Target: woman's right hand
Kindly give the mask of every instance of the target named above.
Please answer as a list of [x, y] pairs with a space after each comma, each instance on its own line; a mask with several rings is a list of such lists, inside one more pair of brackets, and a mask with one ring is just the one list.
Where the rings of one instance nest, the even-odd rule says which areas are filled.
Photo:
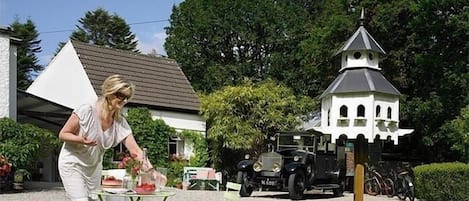
[[92, 140], [88, 139], [87, 138], [83, 136], [83, 138], [82, 143], [86, 145], [93, 146], [97, 145], [96, 140]]

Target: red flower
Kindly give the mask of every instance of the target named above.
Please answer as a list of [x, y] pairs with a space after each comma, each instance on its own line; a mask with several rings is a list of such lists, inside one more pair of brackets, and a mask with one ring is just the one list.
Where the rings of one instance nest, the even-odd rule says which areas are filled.
[[118, 168], [122, 169], [126, 169], [126, 172], [129, 174], [134, 178], [138, 175], [140, 169], [141, 163], [140, 165], [140, 161], [137, 160], [137, 155], [133, 154], [129, 156], [127, 153], [122, 160], [118, 165]]
[[0, 176], [2, 177], [7, 175], [11, 170], [11, 165], [12, 167], [11, 163], [9, 163], [7, 158], [5, 156], [1, 155], [0, 156]]

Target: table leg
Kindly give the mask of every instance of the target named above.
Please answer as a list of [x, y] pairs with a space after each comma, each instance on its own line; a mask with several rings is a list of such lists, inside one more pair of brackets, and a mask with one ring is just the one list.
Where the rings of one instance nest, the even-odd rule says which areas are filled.
[[165, 196], [163, 199], [163, 201], [166, 201], [168, 197], [169, 196]]
[[[139, 201], [143, 200], [142, 197], [137, 197], [135, 201]], [[130, 200], [133, 201], [134, 201], [134, 197], [130, 197]]]
[[102, 195], [98, 195], [98, 197], [100, 201], [104, 201], [102, 197]]

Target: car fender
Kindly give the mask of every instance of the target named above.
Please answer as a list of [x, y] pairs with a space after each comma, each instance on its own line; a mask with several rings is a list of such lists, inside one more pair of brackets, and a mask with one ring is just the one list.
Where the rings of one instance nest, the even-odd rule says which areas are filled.
[[286, 172], [291, 173], [289, 174], [293, 173], [299, 169], [304, 170], [305, 166], [303, 163], [297, 162], [292, 162], [294, 163], [287, 164], [285, 167]]
[[252, 170], [252, 166], [254, 162], [253, 160], [244, 160], [240, 161], [237, 165], [237, 170], [248, 171], [248, 170]]

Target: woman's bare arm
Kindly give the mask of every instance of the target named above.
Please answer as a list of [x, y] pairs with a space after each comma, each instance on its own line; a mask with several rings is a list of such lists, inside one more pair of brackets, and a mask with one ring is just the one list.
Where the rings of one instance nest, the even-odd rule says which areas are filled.
[[96, 145], [96, 141], [87, 139], [86, 137], [78, 136], [79, 128], [79, 121], [78, 116], [74, 113], [72, 113], [67, 121], [59, 133], [59, 139], [66, 142], [69, 142], [81, 144], [92, 145], [92, 146]]

